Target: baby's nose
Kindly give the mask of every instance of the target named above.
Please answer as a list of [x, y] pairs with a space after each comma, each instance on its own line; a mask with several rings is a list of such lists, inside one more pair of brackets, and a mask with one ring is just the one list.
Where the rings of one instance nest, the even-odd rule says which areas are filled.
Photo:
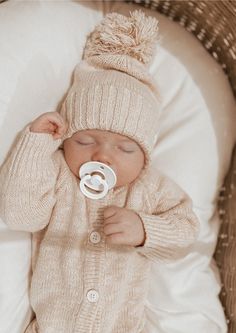
[[104, 149], [101, 149], [97, 151], [93, 154], [92, 159], [92, 161], [95, 161], [103, 163], [109, 166], [113, 165], [112, 164], [112, 157], [111, 152], [108, 152], [108, 151]]

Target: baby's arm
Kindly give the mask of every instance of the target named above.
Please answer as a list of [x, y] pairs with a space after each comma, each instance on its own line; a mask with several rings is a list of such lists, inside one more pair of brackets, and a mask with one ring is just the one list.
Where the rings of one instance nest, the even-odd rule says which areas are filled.
[[154, 213], [150, 214], [143, 212], [138, 212], [139, 215], [143, 223], [146, 237], [143, 245], [136, 250], [141, 254], [153, 260], [163, 260], [168, 261], [185, 256], [188, 252], [189, 248], [197, 238], [199, 230], [199, 222], [192, 209], [192, 201], [181, 188], [169, 179], [164, 176], [161, 176], [160, 181], [156, 189], [154, 188], [149, 194], [148, 201], [153, 212]]
[[175, 183], [163, 176], [161, 176], [156, 186], [152, 185], [152, 191], [149, 191], [150, 185], [145, 192], [147, 195], [145, 202], [146, 212], [142, 211], [136, 212], [130, 209], [113, 206], [107, 207], [104, 211], [104, 233], [106, 237], [106, 241], [110, 244], [136, 246], [137, 252], [153, 260], [171, 260], [175, 258], [183, 256], [187, 253], [189, 245], [193, 243], [197, 237], [199, 224], [197, 219], [192, 210], [192, 204], [190, 199]]
[[57, 112], [51, 112], [41, 116], [31, 123], [21, 134], [16, 144], [9, 154], [6, 160], [0, 169], [0, 216], [7, 225], [12, 229], [34, 232], [42, 229], [48, 224], [55, 202], [55, 185], [58, 174], [58, 166], [54, 157], [56, 151], [61, 143], [60, 138], [66, 129], [65, 124], [61, 124], [63, 121]]

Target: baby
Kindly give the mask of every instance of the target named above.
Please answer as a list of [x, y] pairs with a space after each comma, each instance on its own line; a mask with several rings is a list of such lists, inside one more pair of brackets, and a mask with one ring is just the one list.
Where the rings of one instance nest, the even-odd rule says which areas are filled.
[[[84, 52], [84, 60], [76, 67], [73, 84], [68, 92], [60, 112], [50, 112], [40, 116], [25, 128], [0, 170], [0, 215], [10, 228], [32, 232], [34, 241], [40, 238], [40, 243], [36, 245], [33, 255], [34, 259], [30, 298], [35, 317], [26, 330], [27, 333], [145, 333], [145, 301], [148, 289], [150, 261], [169, 261], [185, 255], [198, 234], [198, 222], [192, 210], [191, 199], [175, 184], [150, 166], [150, 159], [158, 129], [159, 98], [155, 82], [148, 73], [146, 65], [151, 61], [157, 37], [158, 27], [156, 19], [146, 16], [137, 10], [127, 17], [117, 14], [108, 14], [89, 36]], [[85, 176], [80, 173], [85, 168]]]

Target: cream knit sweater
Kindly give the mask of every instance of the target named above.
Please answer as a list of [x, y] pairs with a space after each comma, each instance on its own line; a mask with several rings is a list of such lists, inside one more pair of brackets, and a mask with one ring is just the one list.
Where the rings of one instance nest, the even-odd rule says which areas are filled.
[[[43, 230], [43, 238], [35, 258], [30, 295], [31, 303], [36, 315], [36, 319], [26, 332], [55, 333], [144, 333], [145, 313], [144, 303], [148, 288], [148, 276], [151, 261], [173, 260], [187, 253], [189, 245], [197, 238], [198, 222], [191, 208], [191, 201], [178, 186], [156, 171], [145, 171], [134, 184], [113, 190], [103, 200], [89, 200], [80, 192], [78, 184], [79, 180], [71, 173], [63, 157], [63, 152], [59, 150], [60, 140], [54, 141], [49, 134], [31, 133], [27, 127], [23, 132], [0, 170], [0, 216], [11, 229], [33, 232], [36, 237], [38, 231]], [[135, 248], [130, 246], [113, 246], [106, 244], [102, 231], [103, 217], [103, 208], [109, 205], [115, 205], [135, 210], [142, 219], [146, 233], [146, 240], [144, 246]]]

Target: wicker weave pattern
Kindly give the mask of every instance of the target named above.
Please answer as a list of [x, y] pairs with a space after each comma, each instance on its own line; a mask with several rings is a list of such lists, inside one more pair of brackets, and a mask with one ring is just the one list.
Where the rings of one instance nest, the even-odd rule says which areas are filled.
[[229, 173], [226, 178], [225, 185], [222, 189], [219, 199], [219, 212], [223, 221], [215, 255], [217, 263], [221, 273], [223, 287], [222, 285], [221, 300], [225, 307], [225, 312], [228, 319], [229, 329], [230, 333], [236, 332], [236, 185], [236, 151], [234, 151], [232, 166], [233, 172]]
[[[235, 97], [236, 97], [236, 0], [224, 0], [218, 1], [210, 0], [206, 1], [190, 0], [181, 1], [175, 0], [134, 0], [126, 2], [133, 2], [144, 6], [151, 9], [156, 10], [182, 25], [198, 39], [208, 51], [222, 67], [228, 77]], [[221, 272], [222, 283], [221, 300], [223, 304], [228, 323], [228, 333], [236, 333], [236, 148], [235, 146], [231, 167], [219, 197], [219, 212], [222, 220], [222, 224], [218, 242], [215, 254], [216, 260]]]
[[227, 0], [219, 1], [203, 1], [193, 0], [189, 1], [163, 0], [135, 0], [126, 2], [134, 2], [144, 6], [158, 11], [170, 18], [170, 19], [178, 22], [199, 39], [204, 46], [221, 65], [228, 76], [235, 96], [236, 96], [236, 1]]

